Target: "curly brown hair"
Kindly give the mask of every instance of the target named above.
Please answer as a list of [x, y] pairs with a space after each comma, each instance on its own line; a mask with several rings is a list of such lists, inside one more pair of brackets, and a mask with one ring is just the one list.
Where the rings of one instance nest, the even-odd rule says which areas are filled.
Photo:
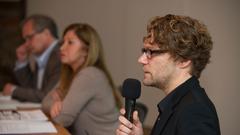
[[210, 61], [210, 52], [212, 48], [213, 43], [210, 35], [205, 25], [201, 23], [197, 20], [187, 16], [173, 15], [169, 14], [163, 17], [157, 16], [150, 21], [147, 27], [147, 35], [143, 39], [145, 43], [147, 39], [151, 38], [151, 44], [157, 44], [159, 48], [163, 49], [168, 51], [175, 60], [192, 60], [192, 67], [190, 73], [191, 74], [199, 78], [202, 71]]

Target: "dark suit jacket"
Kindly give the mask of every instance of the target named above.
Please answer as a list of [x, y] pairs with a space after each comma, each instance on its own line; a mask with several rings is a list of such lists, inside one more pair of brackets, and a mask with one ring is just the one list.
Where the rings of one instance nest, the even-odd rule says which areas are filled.
[[[151, 134], [154, 135], [220, 135], [220, 131], [218, 117], [215, 108], [213, 104], [208, 97], [204, 89], [200, 87], [199, 83], [196, 77], [192, 77], [181, 85], [176, 88], [170, 95], [170, 99], [168, 96], [168, 102], [158, 120], [157, 119]], [[159, 106], [162, 103], [160, 102]]]
[[16, 78], [19, 84], [19, 88], [18, 86], [14, 91], [12, 95], [13, 98], [22, 101], [41, 102], [44, 97], [46, 96], [49, 91], [53, 89], [53, 88], [59, 80], [60, 74], [61, 65], [59, 51], [59, 45], [56, 45], [53, 49], [49, 57], [44, 73], [43, 77], [42, 86], [41, 90], [37, 89], [37, 75], [31, 71], [30, 66], [28, 65], [25, 67], [20, 69], [15, 72]]

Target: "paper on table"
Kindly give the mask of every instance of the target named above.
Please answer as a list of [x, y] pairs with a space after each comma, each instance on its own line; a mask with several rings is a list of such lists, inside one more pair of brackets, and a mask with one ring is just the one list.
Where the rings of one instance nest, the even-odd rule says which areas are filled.
[[56, 133], [57, 131], [56, 129], [50, 121], [0, 121], [0, 134], [24, 134], [39, 133]]
[[56, 129], [50, 121], [47, 121], [48, 119], [44, 113], [39, 109], [40, 110], [30, 110], [22, 111], [24, 110], [18, 111], [0, 111], [0, 134], [21, 134], [25, 133], [29, 134], [34, 133], [55, 133], [57, 132]]
[[1, 92], [0, 94], [0, 100], [6, 101], [7, 100], [11, 100], [11, 96], [4, 96]]
[[41, 108], [41, 104], [40, 103], [24, 102], [20, 102], [11, 98], [11, 96], [5, 96], [1, 94], [3, 93], [0, 93], [0, 110], [15, 110], [20, 108], [21, 109], [30, 109], [37, 108]]
[[12, 100], [11, 97], [12, 96], [4, 96], [1, 92], [0, 95], [0, 110], [15, 110], [18, 108], [16, 106], [17, 102]]
[[27, 102], [22, 102], [17, 104], [16, 103], [16, 108], [21, 109], [30, 109], [39, 108], [37, 109], [41, 108], [41, 103], [37, 103]]
[[44, 121], [48, 120], [47, 116], [40, 110], [34, 110], [28, 111], [30, 110], [26, 111], [17, 111], [21, 117], [21, 120], [40, 120]]
[[12, 104], [3, 104], [1, 101], [0, 103], [0, 110], [16, 110], [17, 109], [16, 105]]
[[44, 121], [48, 120], [47, 116], [40, 110], [30, 110], [22, 111], [24, 110], [18, 111], [13, 111], [9, 110], [7, 111], [2, 110], [1, 112], [0, 110], [0, 120], [14, 120], [29, 121]]
[[16, 100], [12, 100], [10, 96], [3, 96], [0, 92], [0, 134], [22, 134], [43, 133], [56, 133], [57, 131], [56, 129], [46, 116], [40, 109], [36, 110], [18, 110], [19, 108], [24, 109], [41, 108], [41, 104], [40, 103], [20, 102]]

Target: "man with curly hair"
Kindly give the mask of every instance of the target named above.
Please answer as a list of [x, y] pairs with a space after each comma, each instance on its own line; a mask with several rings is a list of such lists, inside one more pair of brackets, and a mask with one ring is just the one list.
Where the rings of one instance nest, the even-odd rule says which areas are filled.
[[[143, 66], [144, 77], [143, 82], [144, 85], [159, 88], [166, 94], [165, 98], [159, 102], [158, 106], [159, 115], [151, 132], [151, 135], [220, 135], [219, 121], [215, 107], [207, 95], [204, 89], [200, 85], [198, 78], [200, 77], [201, 73], [210, 60], [210, 52], [212, 48], [212, 40], [205, 25], [201, 23], [197, 20], [186, 16], [172, 15], [169, 14], [163, 17], [156, 17], [152, 20], [150, 22], [147, 27], [147, 34], [143, 39], [144, 45], [142, 50], [142, 54], [137, 61]], [[124, 117], [125, 110], [123, 109], [120, 111], [122, 115], [119, 118], [120, 123], [119, 127], [116, 131], [116, 135], [143, 135], [143, 131], [142, 124], [139, 119], [137, 110], [133, 114], [133, 124]]]

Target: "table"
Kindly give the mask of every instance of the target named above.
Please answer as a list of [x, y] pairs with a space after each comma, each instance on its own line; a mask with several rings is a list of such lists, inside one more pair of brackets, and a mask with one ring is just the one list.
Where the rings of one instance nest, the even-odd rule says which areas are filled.
[[57, 132], [58, 133], [53, 133], [43, 134], [46, 135], [71, 135], [66, 128], [63, 127], [57, 124], [54, 124], [55, 128], [56, 126]]

